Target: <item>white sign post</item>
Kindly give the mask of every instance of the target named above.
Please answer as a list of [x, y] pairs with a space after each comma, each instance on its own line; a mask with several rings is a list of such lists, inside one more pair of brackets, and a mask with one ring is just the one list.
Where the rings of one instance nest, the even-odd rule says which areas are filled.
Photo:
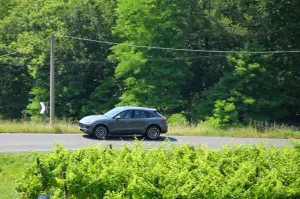
[[41, 108], [40, 114], [43, 114], [44, 125], [44, 129], [46, 125], [46, 115], [48, 106], [48, 102], [40, 102]]

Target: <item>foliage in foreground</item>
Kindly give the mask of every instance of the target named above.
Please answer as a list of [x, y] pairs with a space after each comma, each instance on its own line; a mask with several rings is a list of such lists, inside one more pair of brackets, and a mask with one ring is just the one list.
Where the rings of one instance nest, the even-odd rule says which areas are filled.
[[[36, 198], [40, 195], [46, 193], [51, 195], [55, 198], [63, 198], [64, 184], [66, 184], [70, 198], [198, 198], [300, 198], [300, 144], [295, 142], [293, 146], [289, 146], [279, 149], [272, 147], [268, 150], [264, 145], [244, 146], [236, 146], [232, 148], [226, 146], [216, 151], [212, 151], [206, 148], [194, 148], [188, 145], [174, 146], [170, 144], [163, 144], [160, 148], [151, 150], [141, 144], [136, 144], [132, 147], [124, 146], [120, 149], [114, 149], [91, 147], [71, 152], [64, 149], [60, 146], [56, 146], [55, 151], [48, 156], [40, 159], [44, 170], [44, 179], [41, 174], [35, 162], [27, 169], [26, 173], [19, 181], [18, 190], [24, 198]], [[62, 180], [62, 172], [66, 172], [66, 180]], [[44, 187], [42, 181], [44, 180]]]
[[[3, 199], [14, 199], [18, 198], [18, 192], [15, 190], [16, 186], [15, 182], [20, 176], [24, 171], [27, 165], [25, 164], [36, 160], [36, 154], [30, 153], [22, 153], [6, 154], [0, 153], [0, 198]], [[40, 153], [40, 155], [44, 155], [44, 153]]]

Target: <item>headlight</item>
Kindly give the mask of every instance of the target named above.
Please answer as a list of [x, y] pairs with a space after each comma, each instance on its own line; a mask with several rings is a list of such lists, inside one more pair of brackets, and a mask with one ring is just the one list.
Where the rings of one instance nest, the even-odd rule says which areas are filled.
[[86, 121], [83, 123], [87, 124], [90, 124], [94, 122], [94, 120], [90, 120], [92, 121]]

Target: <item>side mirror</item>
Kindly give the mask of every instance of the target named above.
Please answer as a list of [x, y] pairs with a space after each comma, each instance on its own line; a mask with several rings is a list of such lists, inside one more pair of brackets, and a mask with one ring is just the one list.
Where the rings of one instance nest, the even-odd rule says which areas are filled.
[[117, 120], [121, 119], [121, 116], [120, 115], [116, 116], [115, 120], [116, 119]]

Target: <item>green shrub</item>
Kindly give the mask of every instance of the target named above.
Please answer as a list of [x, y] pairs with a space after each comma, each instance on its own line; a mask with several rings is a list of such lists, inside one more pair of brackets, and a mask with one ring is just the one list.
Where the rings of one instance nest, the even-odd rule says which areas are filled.
[[[93, 147], [80, 149], [73, 152], [67, 150], [58, 145], [53, 153], [40, 159], [45, 173], [43, 179], [35, 162], [29, 167], [22, 178], [18, 182], [18, 190], [23, 198], [36, 198], [43, 193], [49, 193], [53, 198], [62, 198], [64, 183], [66, 183], [70, 198], [107, 198], [168, 198], [172, 199], [179, 198], [293, 198], [300, 198], [300, 151], [298, 147], [289, 146], [279, 149], [274, 147], [267, 149], [264, 145], [225, 147], [216, 151], [212, 151], [206, 148], [194, 148], [188, 145], [175, 146], [170, 144], [164, 144], [157, 149], [150, 150], [137, 142], [133, 147], [124, 146], [120, 149], [113, 149]], [[66, 181], [61, 178], [61, 172], [66, 172]], [[42, 179], [47, 186], [43, 188]]]
[[187, 119], [186, 118], [183, 114], [178, 113], [176, 114], [171, 115], [168, 119], [168, 123], [171, 125], [184, 125], [188, 123]]
[[217, 100], [214, 107], [215, 107], [213, 111], [213, 116], [209, 117], [206, 118], [206, 124], [211, 126], [221, 128], [225, 128], [230, 126], [234, 126], [238, 124], [239, 123], [238, 118], [238, 114], [235, 107], [234, 103], [228, 102], [225, 100]]

